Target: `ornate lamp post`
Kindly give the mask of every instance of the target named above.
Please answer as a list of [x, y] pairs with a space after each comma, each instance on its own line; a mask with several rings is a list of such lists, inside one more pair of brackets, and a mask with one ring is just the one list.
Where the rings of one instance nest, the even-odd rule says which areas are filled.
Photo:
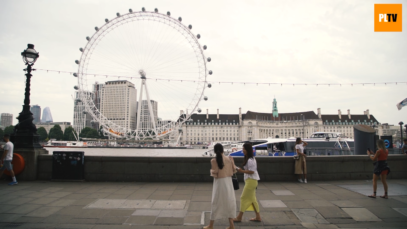
[[15, 127], [12, 135], [10, 140], [15, 144], [15, 148], [42, 148], [39, 142], [39, 138], [36, 127], [33, 123], [33, 115], [30, 110], [30, 82], [32, 76], [30, 72], [36, 70], [32, 68], [32, 67], [38, 58], [39, 54], [34, 48], [34, 44], [28, 44], [28, 47], [21, 53], [23, 60], [27, 67], [24, 71], [27, 71], [26, 76], [26, 81], [25, 96], [24, 103], [22, 111], [17, 118], [19, 122]]
[[404, 123], [401, 121], [398, 123], [400, 126], [400, 131], [401, 137], [400, 141], [403, 142], [403, 128], [402, 128]]

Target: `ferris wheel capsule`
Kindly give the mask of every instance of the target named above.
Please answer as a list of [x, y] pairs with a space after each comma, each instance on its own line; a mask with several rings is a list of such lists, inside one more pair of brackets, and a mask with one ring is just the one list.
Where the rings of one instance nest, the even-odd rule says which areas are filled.
[[204, 44], [203, 49], [206, 50], [207, 48], [206, 44], [205, 46]]
[[106, 18], [105, 21], [107, 23], [110, 21]]
[[168, 11], [167, 14], [169, 16], [172, 14]]
[[153, 10], [157, 13], [158, 13], [158, 9], [156, 8]]
[[210, 87], [212, 86], [209, 82], [208, 87], [208, 88], [212, 88]]
[[211, 69], [209, 72], [209, 73], [211, 76], [213, 72], [212, 71]]
[[73, 76], [76, 77], [77, 77], [77, 73], [73, 73]]
[[133, 12], [132, 9], [129, 9], [129, 12], [132, 13]]
[[192, 29], [192, 25], [189, 25], [188, 28], [191, 29]]
[[75, 60], [75, 63], [77, 64], [81, 63], [77, 60]]
[[197, 34], [197, 38], [200, 39], [201, 35], [200, 37], [200, 34]]
[[200, 113], [202, 112], [202, 111], [199, 107], [197, 111]]
[[142, 6], [142, 11], [145, 12], [145, 8], [143, 7]]
[[100, 29], [97, 27], [95, 27], [95, 30], [98, 31]]
[[208, 56], [207, 61], [210, 62], [211, 60], [210, 56], [209, 58]]
[[90, 37], [88, 36], [87, 35], [86, 40], [90, 41]]
[[206, 96], [204, 96], [204, 100], [207, 101], [208, 99], [208, 97]]
[[82, 52], [84, 51], [83, 48], [78, 49]]
[[80, 88], [78, 86], [74, 86], [74, 89], [77, 90]]
[[180, 16], [178, 19], [181, 23], [182, 19]]

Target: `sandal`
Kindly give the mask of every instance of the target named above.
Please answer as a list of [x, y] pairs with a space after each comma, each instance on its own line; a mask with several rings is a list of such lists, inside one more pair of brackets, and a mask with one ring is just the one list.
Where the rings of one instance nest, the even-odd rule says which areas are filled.
[[240, 219], [235, 218], [231, 220], [233, 220], [233, 222], [242, 222], [242, 219], [238, 220]]
[[382, 196], [380, 196], [381, 198], [388, 199], [388, 195], [386, 191], [385, 194]]
[[369, 195], [368, 197], [372, 198], [376, 198], [376, 193], [375, 191], [373, 195]]

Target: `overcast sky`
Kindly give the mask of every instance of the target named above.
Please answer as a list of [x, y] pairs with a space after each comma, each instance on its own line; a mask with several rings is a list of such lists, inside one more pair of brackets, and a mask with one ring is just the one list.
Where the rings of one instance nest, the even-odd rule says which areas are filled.
[[[209, 45], [205, 55], [213, 58], [207, 67], [215, 72], [208, 77], [209, 81], [304, 83], [354, 83], [407, 82], [407, 20], [403, 20], [403, 32], [374, 33], [374, 3], [398, 3], [393, 1], [270, 1], [230, 1], [220, 0], [200, 1], [180, 0], [158, 1], [150, 0], [146, 1], [48, 0], [25, 1], [21, 0], [2, 0], [0, 10], [0, 113], [12, 113], [15, 119], [22, 110], [25, 83], [24, 66], [20, 53], [25, 49], [28, 43], [33, 43], [41, 55], [34, 67], [41, 69], [51, 69], [75, 72], [78, 66], [74, 62], [81, 54], [78, 49], [86, 45], [85, 37], [93, 35], [95, 26], [103, 26], [105, 18], [114, 18], [117, 12], [124, 14], [131, 8], [136, 12], [145, 6], [148, 11], [157, 7], [161, 12], [171, 11], [173, 17], [182, 16], [184, 24], [193, 24], [193, 31], [202, 35], [201, 44]], [[401, 85], [351, 86], [269, 86], [213, 84], [212, 88], [205, 90], [208, 101], [202, 101], [199, 107], [212, 113], [219, 109], [221, 114], [234, 114], [240, 106], [243, 111], [271, 112], [273, 96], [277, 99], [279, 112], [297, 112], [321, 109], [323, 114], [337, 114], [340, 108], [344, 114], [349, 108], [352, 114], [361, 114], [367, 109], [382, 123], [396, 124], [400, 121], [407, 123], [407, 107], [397, 111], [396, 104], [407, 97], [407, 83]], [[38, 104], [43, 108], [50, 107], [54, 121], [73, 121], [73, 94], [77, 79], [71, 75], [38, 71], [33, 73], [31, 89], [31, 105]], [[407, 2], [403, 7], [404, 14], [407, 13]]]

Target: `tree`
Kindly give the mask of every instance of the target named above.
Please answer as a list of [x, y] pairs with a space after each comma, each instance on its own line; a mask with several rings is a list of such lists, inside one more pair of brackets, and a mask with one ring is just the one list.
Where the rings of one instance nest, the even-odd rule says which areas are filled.
[[64, 132], [64, 136], [63, 139], [69, 141], [75, 141], [76, 139], [74, 135], [75, 131], [73, 128], [74, 127], [67, 127]]
[[89, 127], [86, 127], [82, 129], [80, 135], [81, 138], [87, 138], [87, 133], [93, 129]]
[[64, 136], [64, 135], [61, 128], [57, 123], [55, 126], [50, 129], [49, 136], [50, 139], [62, 140]]
[[6, 127], [4, 131], [4, 134], [9, 134], [10, 136], [11, 132], [12, 134], [14, 130], [14, 126], [10, 125], [11, 126]]
[[0, 127], [0, 141], [2, 141], [3, 140], [4, 132]]
[[98, 131], [94, 129], [92, 129], [88, 131], [86, 135], [86, 138], [98, 138], [100, 137]]
[[45, 140], [48, 136], [48, 134], [45, 128], [43, 127], [41, 127], [37, 129], [37, 133], [39, 136], [39, 140], [41, 141], [45, 141]]

